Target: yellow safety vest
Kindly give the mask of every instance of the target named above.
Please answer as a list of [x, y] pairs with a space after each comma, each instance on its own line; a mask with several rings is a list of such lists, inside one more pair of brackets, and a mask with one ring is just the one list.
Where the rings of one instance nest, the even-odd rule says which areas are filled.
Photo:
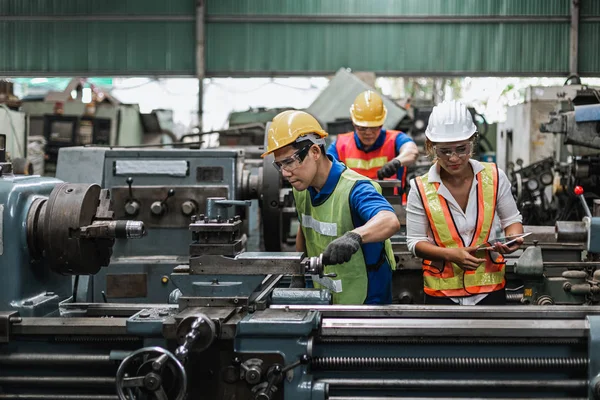
[[[428, 183], [428, 173], [415, 179], [420, 196], [437, 246], [448, 248], [479, 246], [487, 242], [493, 224], [496, 207], [498, 187], [498, 171], [496, 165], [492, 163], [482, 163], [484, 169], [477, 174], [477, 223], [475, 231], [470, 243], [464, 243], [453, 220], [447, 201], [437, 193], [439, 186], [438, 182]], [[442, 269], [438, 268], [432, 260], [423, 260], [424, 292], [430, 296], [443, 297], [462, 297], [501, 290], [505, 285], [505, 259], [500, 255], [493, 261], [489, 251], [481, 250], [476, 253], [477, 257], [487, 259], [474, 271], [465, 271], [452, 262], [445, 262]]]

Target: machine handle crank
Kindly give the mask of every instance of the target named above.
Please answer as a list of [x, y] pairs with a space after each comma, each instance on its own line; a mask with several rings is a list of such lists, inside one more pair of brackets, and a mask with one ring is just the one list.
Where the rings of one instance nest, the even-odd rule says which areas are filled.
[[322, 278], [323, 277], [328, 277], [333, 278], [337, 277], [337, 274], [331, 273], [325, 274], [324, 272], [323, 257], [323, 253], [318, 256], [310, 257], [304, 260], [303, 262], [305, 269], [305, 274], [312, 275], [317, 275]]

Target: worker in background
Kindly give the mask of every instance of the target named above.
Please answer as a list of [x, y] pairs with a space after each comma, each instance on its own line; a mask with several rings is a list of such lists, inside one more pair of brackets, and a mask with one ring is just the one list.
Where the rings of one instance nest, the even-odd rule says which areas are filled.
[[423, 259], [423, 268], [425, 303], [431, 304], [492, 305], [505, 304], [505, 262], [502, 254], [514, 253], [524, 241], [521, 237], [511, 246], [499, 243], [494, 244], [493, 250], [482, 250], [490, 240], [495, 238], [494, 220], [496, 215], [506, 236], [523, 233], [522, 218], [511, 193], [511, 186], [506, 175], [492, 163], [484, 163], [471, 159], [476, 137], [476, 127], [467, 108], [459, 102], [451, 101], [442, 103], [433, 108], [426, 131], [426, 150], [435, 162], [427, 174], [411, 180], [407, 206], [407, 242], [409, 250]]
[[289, 110], [278, 114], [273, 120], [267, 134], [268, 148], [262, 157], [274, 152], [274, 166], [292, 186], [300, 226], [297, 234], [296, 249], [312, 257], [322, 254], [326, 274], [334, 273], [338, 276], [334, 278], [312, 276], [316, 287], [328, 287], [332, 293], [334, 304], [389, 304], [392, 300], [392, 272], [396, 265], [389, 238], [399, 230], [400, 226], [392, 207], [381, 194], [381, 189], [377, 183], [349, 169], [325, 152], [325, 138], [327, 134], [310, 114], [301, 111]]
[[328, 154], [332, 155], [335, 159], [342, 162], [355, 171], [372, 179], [398, 179], [402, 181], [402, 193], [405, 185], [406, 173], [406, 167], [414, 163], [419, 153], [417, 146], [409, 136], [399, 131], [387, 130], [382, 128], [386, 118], [387, 110], [381, 97], [373, 91], [369, 90], [358, 95], [350, 109], [351, 118], [355, 129], [354, 131], [338, 135], [336, 140], [329, 147]]

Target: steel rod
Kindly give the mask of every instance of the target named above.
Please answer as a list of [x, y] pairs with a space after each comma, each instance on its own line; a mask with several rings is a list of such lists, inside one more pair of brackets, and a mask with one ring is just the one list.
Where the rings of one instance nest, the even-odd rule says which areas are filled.
[[[436, 397], [368, 397], [362, 396], [358, 397], [350, 396], [330, 396], [327, 400], [480, 400], [480, 397]], [[516, 398], [512, 397], [508, 398], [502, 398], [494, 397], [493, 400], [547, 400], [550, 398], [533, 398], [529, 397], [523, 398]], [[574, 398], [560, 398], [563, 400], [585, 400], [588, 399], [584, 397], [580, 398], [576, 397]]]
[[441, 319], [445, 318], [460, 319], [466, 318], [475, 319], [495, 319], [524, 320], [533, 319], [570, 320], [585, 319], [590, 315], [600, 315], [600, 306], [575, 307], [571, 306], [538, 306], [534, 305], [526, 306], [522, 305], [508, 306], [489, 306], [467, 307], [439, 305], [396, 305], [376, 306], [362, 305], [358, 306], [348, 305], [282, 305], [271, 305], [271, 309], [300, 310], [314, 310], [322, 312], [324, 318], [331, 317], [351, 318], [355, 316], [363, 318], [367, 316], [371, 318], [383, 317], [390, 318], [414, 318]]
[[591, 262], [583, 261], [574, 262], [570, 261], [550, 261], [546, 262], [543, 262], [544, 267], [596, 267], [600, 266], [600, 262], [596, 261], [589, 261]]
[[16, 354], [4, 354], [0, 355], [0, 365], [24, 365], [28, 364], [43, 365], [55, 365], [59, 366], [87, 364], [109, 364], [113, 362], [108, 355], [100, 355], [66, 354], [54, 354], [32, 353], [18, 353]]
[[570, 16], [522, 16], [518, 15], [506, 16], [484, 16], [480, 15], [462, 16], [439, 16], [434, 15], [420, 16], [407, 16], [401, 15], [393, 16], [383, 15], [379, 16], [375, 15], [371, 16], [365, 15], [356, 16], [342, 15], [210, 15], [206, 17], [206, 22], [211, 23], [221, 23], [225, 22], [250, 23], [358, 23], [362, 24], [383, 23], [498, 23], [536, 23], [561, 22], [565, 23], [570, 21]]
[[0, 399], [5, 400], [119, 400], [119, 397], [115, 395], [99, 395], [77, 394], [0, 394]]
[[316, 370], [370, 370], [431, 369], [446, 369], [459, 370], [472, 369], [479, 370], [484, 369], [488, 370], [492, 369], [531, 370], [549, 369], [554, 370], [586, 370], [588, 365], [588, 359], [583, 357], [571, 358], [559, 358], [555, 357], [545, 358], [511, 357], [500, 357], [496, 358], [486, 357], [477, 358], [473, 357], [316, 357], [311, 360], [311, 367]]
[[92, 387], [115, 386], [115, 377], [90, 377], [70, 376], [66, 377], [42, 376], [0, 376], [0, 386], [41, 386], [45, 387], [56, 386], [83, 387]]
[[582, 390], [587, 389], [588, 384], [588, 380], [505, 380], [489, 379], [485, 380], [463, 379], [459, 379], [455, 380], [451, 379], [357, 379], [335, 378], [327, 378], [325, 379], [319, 379], [318, 382], [325, 383], [335, 387], [354, 388], [364, 388], [427, 389], [483, 389], [487, 390], [492, 389], [531, 389], [548, 391], [561, 390]]

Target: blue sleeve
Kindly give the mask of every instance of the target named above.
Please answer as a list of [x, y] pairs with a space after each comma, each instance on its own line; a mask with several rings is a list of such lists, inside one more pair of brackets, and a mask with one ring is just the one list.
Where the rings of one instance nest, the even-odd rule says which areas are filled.
[[396, 138], [395, 142], [396, 154], [399, 154], [400, 150], [401, 147], [405, 144], [411, 142], [415, 143], [414, 142], [409, 136], [404, 133], [399, 133]]
[[355, 226], [362, 226], [379, 212], [385, 210], [394, 212], [393, 208], [383, 195], [382, 196], [368, 180], [357, 182], [350, 195], [350, 206], [352, 211], [352, 215]]
[[334, 158], [339, 161], [340, 161], [336, 146], [337, 140], [334, 140], [331, 144], [327, 150], [327, 154], [331, 155]]
[[[369, 181], [358, 181], [350, 194], [350, 205], [353, 221], [355, 226], [362, 226], [379, 212], [384, 210], [394, 212], [394, 210], [387, 200], [381, 195]], [[367, 299], [369, 303], [377, 303], [385, 298], [387, 299], [384, 303], [391, 303], [391, 270], [387, 262], [378, 269], [378, 271], [369, 271], [369, 287]], [[362, 248], [365, 259], [366, 265], [375, 265], [382, 258], [384, 247], [384, 242], [364, 243]]]

